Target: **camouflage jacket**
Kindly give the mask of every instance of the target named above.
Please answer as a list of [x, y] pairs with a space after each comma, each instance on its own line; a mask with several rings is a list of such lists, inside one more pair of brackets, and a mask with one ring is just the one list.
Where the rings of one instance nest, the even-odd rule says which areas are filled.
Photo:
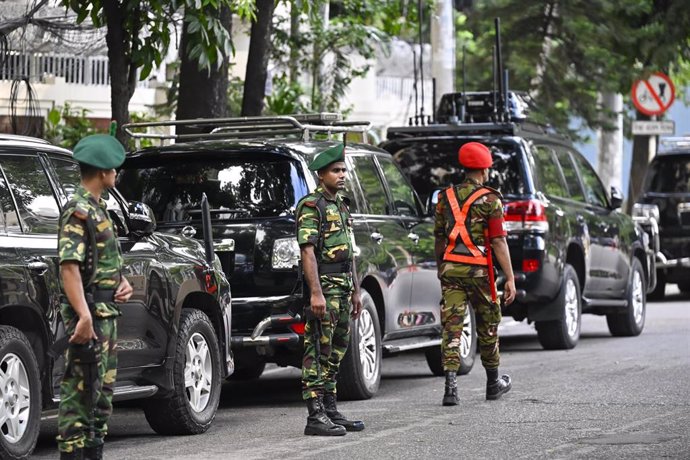
[[[299, 201], [296, 212], [297, 224], [297, 240], [299, 245], [309, 244], [314, 245], [317, 264], [328, 263], [346, 262], [352, 260], [353, 254], [353, 245], [352, 222], [349, 210], [341, 195], [337, 194], [335, 200], [331, 200], [324, 195], [324, 190], [320, 185], [314, 192], [304, 197]], [[344, 294], [354, 291], [352, 273], [346, 275], [337, 274], [319, 275], [323, 294]], [[325, 200], [326, 216], [321, 216], [316, 202], [320, 199]], [[322, 217], [326, 219], [325, 233], [320, 238]]]
[[[490, 218], [503, 218], [503, 210], [500, 193], [496, 191], [479, 198], [470, 208], [470, 227], [468, 232], [473, 242], [478, 246], [485, 246], [484, 228]], [[445, 193], [441, 191], [436, 208], [434, 232], [435, 237], [444, 239], [447, 246], [449, 236], [452, 230], [453, 221], [451, 208]], [[463, 264], [444, 260], [439, 268], [439, 274], [454, 277], [484, 277], [489, 275], [485, 266]], [[473, 192], [483, 186], [471, 179], [466, 179], [460, 184], [454, 187], [459, 201], [463, 201]]]
[[[98, 256], [93, 286], [100, 289], [117, 289], [121, 281], [122, 258], [118, 241], [113, 226], [106, 209], [106, 204], [102, 197], [99, 201], [80, 185], [61, 215], [58, 239], [58, 251], [60, 263], [74, 261], [79, 263], [83, 284], [87, 284], [91, 278], [91, 271], [87, 269], [86, 258], [92, 253], [89, 249], [90, 242], [89, 225], [87, 220], [91, 220], [96, 230], [95, 240], [98, 251]], [[94, 315], [98, 317], [106, 317], [117, 316], [121, 313], [115, 303], [96, 303]]]

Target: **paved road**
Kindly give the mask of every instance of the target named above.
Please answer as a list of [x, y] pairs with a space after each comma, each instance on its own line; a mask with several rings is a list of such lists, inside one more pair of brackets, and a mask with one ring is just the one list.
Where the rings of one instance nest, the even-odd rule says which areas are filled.
[[[513, 391], [497, 402], [484, 401], [484, 374], [478, 360], [471, 375], [460, 378], [460, 406], [448, 408], [440, 406], [444, 379], [430, 375], [422, 353], [409, 353], [384, 360], [382, 387], [373, 400], [341, 403], [341, 410], [366, 420], [367, 430], [332, 439], [302, 436], [306, 410], [299, 398], [298, 370], [272, 369], [257, 382], [225, 384], [217, 418], [207, 434], [190, 437], [164, 437], [156, 435], [147, 425], [142, 412], [134, 406], [117, 406], [104, 456], [108, 459], [282, 459], [325, 458], [343, 459], [364, 458], [387, 459], [448, 457], [453, 458], [690, 458], [690, 298], [668, 290], [671, 295], [665, 302], [649, 303], [645, 331], [637, 338], [611, 338], [604, 317], [584, 316], [581, 341], [573, 351], [542, 351], [532, 326], [506, 323], [502, 331], [503, 370], [514, 378]], [[55, 458], [55, 422], [45, 422], [34, 458]]]

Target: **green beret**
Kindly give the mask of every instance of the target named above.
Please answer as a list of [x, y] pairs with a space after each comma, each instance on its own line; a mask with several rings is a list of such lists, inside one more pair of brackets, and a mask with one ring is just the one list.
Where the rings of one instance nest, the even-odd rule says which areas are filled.
[[104, 134], [94, 134], [86, 137], [80, 140], [74, 148], [73, 158], [81, 163], [84, 163], [100, 169], [114, 169], [120, 167], [125, 159], [125, 151], [121, 143], [114, 137]]
[[308, 167], [311, 171], [317, 171], [335, 162], [340, 162], [344, 161], [344, 143], [338, 143], [338, 144], [328, 149], [318, 153]]

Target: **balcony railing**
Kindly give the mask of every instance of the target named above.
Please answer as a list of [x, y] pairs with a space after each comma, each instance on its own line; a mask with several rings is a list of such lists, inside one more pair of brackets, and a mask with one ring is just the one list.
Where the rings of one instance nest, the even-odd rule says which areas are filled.
[[[4, 58], [0, 67], [0, 80], [11, 80], [28, 78], [33, 83], [45, 83], [50, 81], [51, 77], [62, 77], [68, 84], [109, 86], [110, 82], [109, 73], [109, 59], [105, 56], [79, 56], [63, 54], [43, 53], [33, 53], [27, 54], [11, 50]], [[148, 87], [147, 81], [138, 82], [138, 87]]]

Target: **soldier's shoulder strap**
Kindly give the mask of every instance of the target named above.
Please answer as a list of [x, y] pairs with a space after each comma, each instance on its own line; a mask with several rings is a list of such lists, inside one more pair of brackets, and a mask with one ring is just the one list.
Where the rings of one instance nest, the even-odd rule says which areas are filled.
[[305, 206], [316, 209], [319, 217], [319, 228], [317, 249], [321, 251], [323, 247], [323, 234], [327, 231], [328, 225], [326, 217], [326, 201], [324, 196], [319, 193], [313, 193], [306, 196], [299, 201], [296, 211], [296, 228], [299, 224], [298, 218], [302, 208]]
[[496, 195], [501, 200], [503, 200], [503, 196], [502, 196], [501, 192], [496, 189], [493, 188], [486, 185], [482, 185], [481, 187], [482, 187], [489, 190], [492, 193]]
[[[73, 214], [79, 219], [84, 221], [88, 235], [87, 246], [87, 254], [85, 260], [85, 272], [89, 273], [88, 280], [84, 284], [84, 288], [91, 286], [95, 282], [96, 274], [96, 266], [98, 259], [98, 251], [96, 238], [97, 230], [93, 217], [90, 213], [88, 207], [84, 206], [80, 201], [73, 199], [67, 203], [65, 209], [74, 209]], [[66, 212], [64, 215], [68, 215]]]

